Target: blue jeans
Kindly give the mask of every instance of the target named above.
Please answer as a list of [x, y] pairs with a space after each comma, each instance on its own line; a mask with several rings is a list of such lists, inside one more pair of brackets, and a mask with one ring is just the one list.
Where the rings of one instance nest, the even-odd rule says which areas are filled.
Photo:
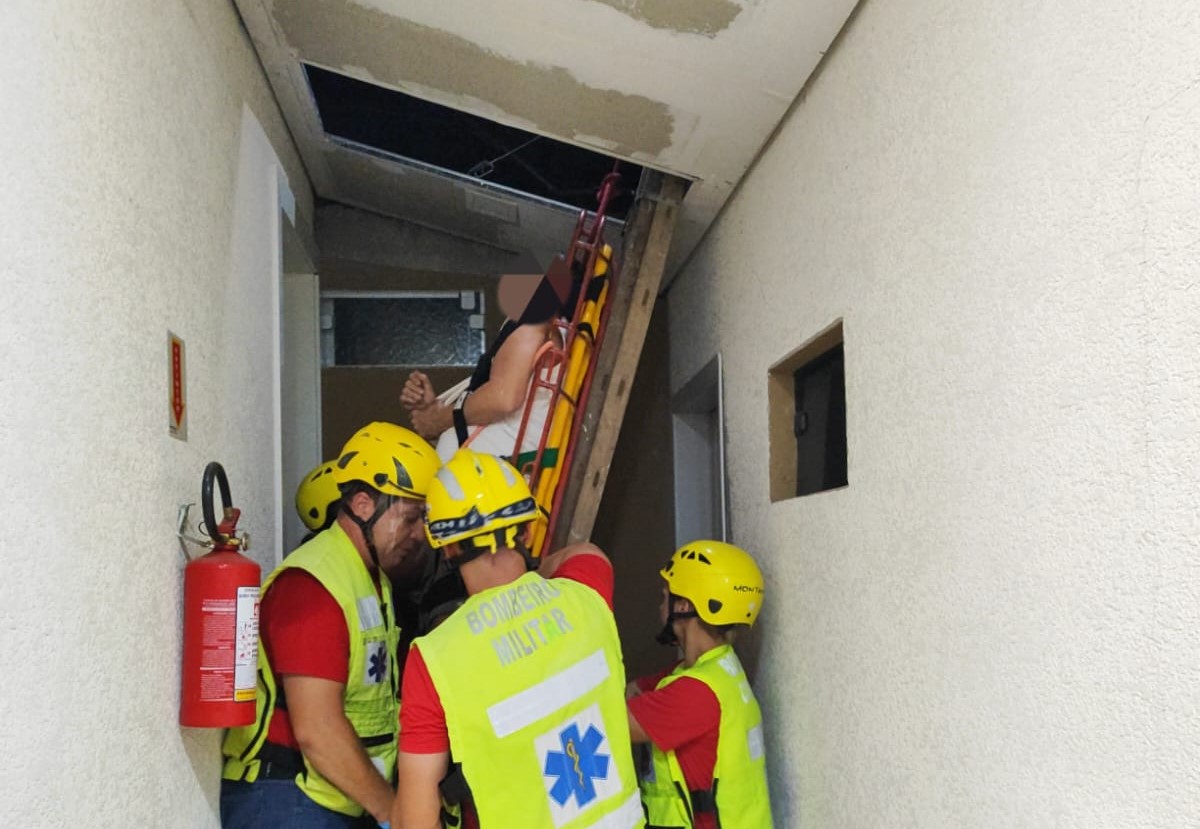
[[364, 829], [377, 826], [369, 814], [356, 818], [340, 814], [319, 805], [306, 796], [291, 779], [264, 779], [251, 783], [222, 780], [220, 798], [221, 821], [223, 829]]

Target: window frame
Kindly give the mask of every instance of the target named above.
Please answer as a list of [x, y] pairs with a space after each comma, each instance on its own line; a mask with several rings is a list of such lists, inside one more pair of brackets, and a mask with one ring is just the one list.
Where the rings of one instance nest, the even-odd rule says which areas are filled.
[[[796, 426], [797, 379], [802, 371], [815, 369], [831, 358], [830, 354], [841, 345], [843, 352], [843, 395], [845, 391], [845, 357], [843, 320], [839, 318], [820, 332], [776, 362], [768, 370], [769, 497], [772, 503], [833, 490], [849, 485], [849, 452], [846, 446], [846, 482], [803, 492], [798, 491], [798, 470], [799, 456]], [[825, 456], [825, 469], [828, 470], [828, 458]], [[842, 441], [848, 445], [848, 434]]]
[[364, 291], [335, 289], [321, 292], [319, 297], [321, 368], [397, 368], [437, 366], [451, 368], [472, 368], [476, 363], [337, 363], [336, 358], [336, 318], [331, 318], [326, 325], [327, 308], [331, 309], [336, 300], [388, 300], [457, 299], [461, 302], [464, 294], [475, 294], [475, 308], [469, 309], [471, 317], [478, 317], [479, 325], [475, 326], [480, 338], [480, 354], [485, 353], [487, 348], [486, 315], [487, 293], [481, 289], [439, 290], [368, 290]]

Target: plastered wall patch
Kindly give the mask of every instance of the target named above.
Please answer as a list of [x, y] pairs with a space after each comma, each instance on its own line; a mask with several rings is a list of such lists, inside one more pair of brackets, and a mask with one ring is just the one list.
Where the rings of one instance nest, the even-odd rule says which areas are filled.
[[680, 3], [673, 0], [592, 0], [608, 6], [653, 28], [684, 34], [697, 34], [711, 38], [727, 28], [742, 11], [742, 7], [730, 0], [693, 0], [687, 3]]

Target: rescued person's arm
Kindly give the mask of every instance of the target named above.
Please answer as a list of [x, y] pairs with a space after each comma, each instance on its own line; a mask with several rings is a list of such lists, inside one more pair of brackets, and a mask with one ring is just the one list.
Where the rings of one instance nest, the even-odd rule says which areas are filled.
[[[462, 407], [462, 413], [468, 426], [487, 425], [512, 415], [524, 404], [538, 351], [546, 340], [547, 324], [521, 325], [509, 336], [493, 359], [489, 379], [467, 397]], [[437, 435], [454, 426], [454, 408], [434, 402], [412, 410], [412, 421], [416, 432], [426, 436]]]

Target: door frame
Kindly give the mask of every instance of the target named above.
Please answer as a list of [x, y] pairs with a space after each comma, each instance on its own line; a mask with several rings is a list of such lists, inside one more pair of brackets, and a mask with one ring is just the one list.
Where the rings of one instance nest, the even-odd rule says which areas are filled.
[[[681, 386], [672, 396], [671, 403], [675, 489], [675, 531], [677, 545], [694, 539], [682, 537], [689, 519], [694, 513], [694, 504], [686, 503], [679, 485], [680, 481], [695, 480], [698, 475], [708, 476], [715, 471], [715, 492], [711, 493], [716, 512], [712, 523], [716, 540], [728, 541], [730, 534], [729, 505], [726, 460], [726, 446], [722, 355], [718, 352], [714, 357]], [[711, 459], [686, 450], [686, 441], [680, 439], [683, 429], [691, 429], [687, 419], [697, 416], [714, 416], [715, 433], [710, 438], [714, 454]]]

